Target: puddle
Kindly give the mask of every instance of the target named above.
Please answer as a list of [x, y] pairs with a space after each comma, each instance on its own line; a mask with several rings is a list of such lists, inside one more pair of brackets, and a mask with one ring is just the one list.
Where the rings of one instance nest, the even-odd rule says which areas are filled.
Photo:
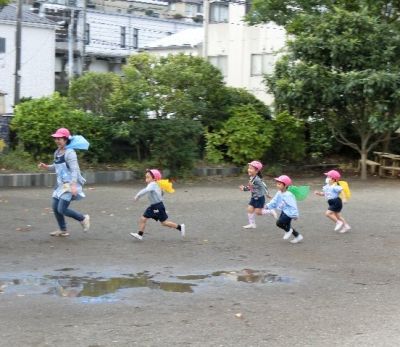
[[229, 272], [225, 271], [214, 272], [211, 276], [222, 276], [230, 278], [235, 279], [239, 282], [252, 283], [290, 283], [294, 280], [291, 278], [286, 276], [282, 276], [264, 271], [260, 270], [244, 269], [238, 272], [234, 271]]
[[[119, 300], [118, 294], [124, 289], [145, 288], [167, 292], [180, 293], [193, 293], [196, 286], [203, 287], [209, 287], [215, 285], [220, 281], [229, 281], [246, 283], [251, 284], [257, 283], [261, 284], [276, 283], [290, 283], [294, 281], [292, 278], [271, 273], [262, 270], [245, 269], [238, 271], [217, 271], [210, 274], [200, 274], [173, 276], [177, 281], [159, 281], [153, 277], [163, 275], [159, 273], [151, 274], [147, 271], [135, 274], [124, 274], [114, 277], [99, 276], [97, 272], [89, 272], [83, 276], [78, 276], [71, 274], [60, 274], [39, 276], [29, 275], [14, 277], [10, 275], [6, 278], [0, 278], [0, 294], [15, 294], [18, 296], [37, 294], [44, 294], [72, 298], [80, 298], [82, 302], [107, 302]], [[77, 270], [73, 267], [54, 270], [58, 272], [67, 272]]]
[[152, 279], [153, 276], [145, 272], [134, 275], [125, 275], [128, 277], [109, 277], [111, 278], [82, 276], [58, 275], [45, 276], [41, 278], [36, 278], [32, 276], [28, 276], [18, 279], [0, 279], [0, 293], [33, 294], [40, 293], [65, 297], [90, 297], [95, 298], [110, 295], [115, 295], [119, 290], [133, 288], [146, 288], [178, 293], [193, 293], [192, 287], [197, 285], [191, 283], [177, 282], [163, 282]]
[[217, 271], [210, 274], [204, 275], [191, 275], [177, 276], [175, 277], [181, 280], [189, 280], [193, 281], [198, 280], [202, 280], [214, 277], [221, 277], [225, 279], [229, 279], [240, 282], [251, 283], [290, 283], [294, 280], [291, 278], [286, 276], [282, 276], [264, 271], [262, 270], [244, 269], [240, 271]]

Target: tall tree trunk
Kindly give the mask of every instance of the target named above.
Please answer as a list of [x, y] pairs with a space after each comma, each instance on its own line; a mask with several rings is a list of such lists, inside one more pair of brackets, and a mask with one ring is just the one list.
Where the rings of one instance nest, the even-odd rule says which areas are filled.
[[385, 138], [383, 142], [383, 147], [382, 151], [385, 152], [389, 152], [390, 145], [391, 141], [391, 132], [387, 132], [385, 135]]
[[366, 166], [367, 154], [368, 154], [366, 150], [365, 149], [360, 152], [361, 156], [361, 178], [362, 180], [366, 180], [367, 178], [367, 164]]

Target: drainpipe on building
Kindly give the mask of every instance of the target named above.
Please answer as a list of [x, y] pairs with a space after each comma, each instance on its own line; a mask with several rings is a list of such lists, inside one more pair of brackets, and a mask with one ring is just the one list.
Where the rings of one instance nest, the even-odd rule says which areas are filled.
[[21, 49], [22, 27], [22, 0], [18, 0], [16, 18], [16, 39], [15, 43], [16, 51], [15, 70], [14, 91], [14, 107], [19, 103], [20, 99], [21, 77], [20, 73], [21, 67]]

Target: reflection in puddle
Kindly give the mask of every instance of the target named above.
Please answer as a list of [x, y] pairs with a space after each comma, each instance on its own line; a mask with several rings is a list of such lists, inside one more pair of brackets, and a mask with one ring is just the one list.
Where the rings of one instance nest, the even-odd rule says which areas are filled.
[[100, 297], [113, 294], [122, 289], [137, 288], [143, 288], [156, 289], [169, 292], [182, 293], [192, 293], [194, 284], [189, 283], [171, 282], [162, 282], [154, 280], [147, 272], [143, 272], [136, 275], [127, 275], [127, 277], [115, 277], [107, 278], [99, 277], [95, 278], [87, 276], [82, 277], [65, 275], [59, 276], [45, 276], [42, 278], [35, 278], [30, 276], [20, 279], [0, 280], [3, 285], [3, 292], [22, 292], [30, 294], [41, 292], [47, 294], [56, 295], [64, 297]]
[[[184, 275], [174, 277], [178, 282], [157, 281], [153, 277], [161, 274], [150, 275], [147, 271], [135, 274], [124, 274], [117, 277], [94, 277], [94, 273], [89, 273], [85, 276], [75, 276], [67, 274], [38, 276], [28, 275], [17, 278], [9, 277], [8, 279], [0, 278], [0, 294], [5, 293], [21, 295], [30, 294], [47, 294], [73, 298], [81, 298], [83, 302], [107, 302], [117, 300], [116, 293], [122, 289], [143, 288], [155, 289], [167, 292], [182, 293], [193, 293], [193, 287], [198, 285], [209, 286], [218, 279], [224, 280], [231, 280], [236, 282], [269, 284], [270, 283], [289, 283], [294, 282], [292, 278], [281, 276], [260, 270], [244, 269], [240, 271], [219, 271], [208, 274]], [[55, 270], [56, 271], [74, 271], [73, 267]], [[187, 281], [193, 282], [198, 281], [197, 284], [189, 283]]]
[[292, 278], [288, 277], [270, 273], [262, 270], [244, 269], [240, 271], [217, 271], [210, 274], [204, 275], [191, 275], [177, 276], [175, 277], [181, 280], [189, 280], [193, 281], [197, 280], [201, 280], [214, 277], [221, 277], [225, 279], [231, 279], [235, 281], [249, 283], [276, 283], [280, 282], [284, 283], [288, 283], [292, 282]]
[[269, 273], [265, 271], [256, 270], [248, 269], [244, 269], [238, 272], [234, 271], [229, 272], [225, 271], [219, 271], [212, 274], [214, 276], [222, 276], [230, 278], [235, 279], [240, 282], [251, 283], [276, 283], [280, 282], [285, 283], [289, 283], [293, 280], [289, 277], [284, 276], [280, 276], [276, 274]]

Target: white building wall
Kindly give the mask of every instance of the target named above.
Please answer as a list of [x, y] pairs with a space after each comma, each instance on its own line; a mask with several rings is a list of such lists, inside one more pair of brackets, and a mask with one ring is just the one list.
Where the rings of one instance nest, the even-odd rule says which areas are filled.
[[[55, 70], [55, 30], [48, 28], [29, 26], [24, 23], [22, 28], [21, 59], [21, 89], [20, 96], [36, 98], [49, 95], [54, 92], [55, 84], [54, 78]], [[15, 39], [16, 27], [15, 23], [8, 24], [0, 23], [0, 37], [6, 38], [6, 51], [3, 57], [0, 56], [0, 89], [6, 93], [5, 99], [6, 103], [6, 113], [13, 113], [14, 93], [15, 53]]]
[[[156, 40], [183, 30], [200, 26], [189, 23], [145, 17], [123, 15], [102, 13], [95, 11], [87, 11], [87, 22], [90, 27], [90, 41], [86, 48], [86, 54], [98, 54], [104, 56], [118, 56], [125, 57]], [[126, 47], [121, 47], [121, 27], [126, 27]], [[138, 47], [135, 47], [134, 38], [134, 28], [138, 29]], [[82, 32], [81, 27], [77, 31]]]
[[245, 6], [240, 4], [231, 3], [229, 6], [229, 19], [227, 23], [208, 23], [208, 35], [206, 39], [207, 45], [207, 58], [217, 56], [227, 56], [227, 71], [225, 77], [227, 85], [235, 87], [245, 88], [266, 104], [271, 104], [273, 100], [272, 96], [266, 92], [266, 87], [263, 81], [264, 75], [252, 75], [252, 54], [273, 54], [276, 60], [286, 41], [286, 34], [283, 28], [270, 23], [262, 25], [252, 26], [248, 26], [242, 19], [245, 14]]
[[152, 54], [163, 57], [167, 57], [169, 55], [186, 54], [184, 55], [201, 56], [202, 54], [201, 44], [200, 47], [176, 47], [164, 48], [166, 49], [161, 48], [157, 49], [157, 48], [146, 49], [145, 51], [146, 51]]

